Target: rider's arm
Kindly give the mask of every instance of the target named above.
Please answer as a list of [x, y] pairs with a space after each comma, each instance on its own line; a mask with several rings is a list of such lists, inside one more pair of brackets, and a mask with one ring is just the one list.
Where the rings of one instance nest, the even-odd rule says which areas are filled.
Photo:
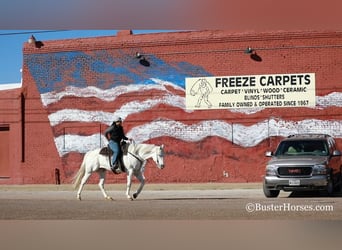
[[113, 129], [113, 126], [111, 126], [107, 128], [104, 133], [106, 138], [109, 140], [110, 140], [110, 134]]

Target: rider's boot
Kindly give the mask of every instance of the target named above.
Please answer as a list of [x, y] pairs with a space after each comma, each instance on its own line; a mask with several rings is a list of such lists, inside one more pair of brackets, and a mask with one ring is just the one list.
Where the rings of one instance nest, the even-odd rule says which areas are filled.
[[111, 169], [114, 174], [119, 174], [123, 172], [120, 165], [118, 158], [112, 166], [111, 164]]
[[119, 167], [118, 165], [118, 161], [116, 160], [115, 162], [111, 164], [111, 169], [113, 172], [113, 173], [117, 174], [117, 171]]

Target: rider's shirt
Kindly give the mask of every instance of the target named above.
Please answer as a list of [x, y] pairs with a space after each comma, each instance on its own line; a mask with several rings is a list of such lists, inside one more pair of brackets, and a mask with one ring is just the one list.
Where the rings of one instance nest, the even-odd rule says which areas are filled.
[[126, 137], [122, 126], [119, 126], [114, 123], [115, 124], [113, 124], [105, 130], [105, 135], [107, 139], [109, 134], [110, 138], [110, 140], [112, 140], [118, 143], [120, 143], [120, 141], [124, 139], [124, 140], [128, 140], [128, 138]]

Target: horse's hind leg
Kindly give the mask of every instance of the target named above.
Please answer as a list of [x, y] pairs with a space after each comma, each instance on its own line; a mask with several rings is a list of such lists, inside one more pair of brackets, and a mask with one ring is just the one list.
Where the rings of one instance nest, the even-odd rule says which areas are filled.
[[109, 200], [113, 200], [113, 198], [107, 195], [107, 194], [104, 188], [104, 184], [106, 176], [106, 170], [104, 169], [100, 169], [98, 170], [99, 176], [99, 181], [98, 185], [101, 191], [104, 196], [105, 199]]
[[141, 192], [145, 184], [145, 179], [142, 173], [140, 171], [139, 174], [135, 175], [136, 177], [140, 182], [139, 188], [137, 190], [133, 195], [133, 198], [136, 199]]
[[77, 193], [77, 199], [80, 200], [81, 200], [81, 193], [85, 184], [90, 176], [91, 176], [91, 173], [88, 173], [86, 172], [83, 177], [81, 181], [80, 186]]

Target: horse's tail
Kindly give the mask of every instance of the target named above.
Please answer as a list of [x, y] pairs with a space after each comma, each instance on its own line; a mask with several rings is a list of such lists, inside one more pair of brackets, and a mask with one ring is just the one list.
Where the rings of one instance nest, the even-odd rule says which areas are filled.
[[73, 177], [72, 182], [74, 189], [78, 189], [80, 185], [82, 179], [85, 174], [86, 158], [86, 154], [83, 159], [82, 163], [76, 175]]

